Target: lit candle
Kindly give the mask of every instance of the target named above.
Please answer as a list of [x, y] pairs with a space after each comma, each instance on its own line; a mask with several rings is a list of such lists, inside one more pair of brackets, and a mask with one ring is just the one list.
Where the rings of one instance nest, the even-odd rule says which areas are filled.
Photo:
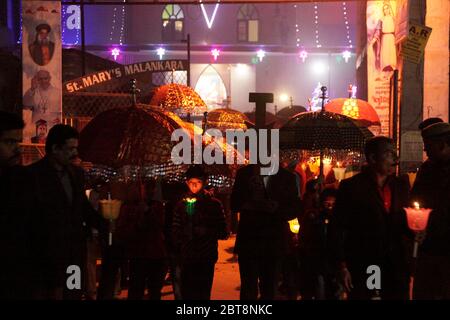
[[[419, 202], [413, 202], [413, 207], [404, 208], [406, 212], [407, 216], [408, 227], [413, 231], [417, 233], [419, 232], [423, 232], [426, 228], [431, 210], [432, 209], [420, 208]], [[418, 247], [419, 243], [415, 240], [414, 246], [413, 257], [416, 258], [417, 256]]]
[[300, 229], [300, 225], [297, 218], [294, 219], [287, 222], [289, 222], [290, 230], [292, 233], [297, 234], [298, 234]]

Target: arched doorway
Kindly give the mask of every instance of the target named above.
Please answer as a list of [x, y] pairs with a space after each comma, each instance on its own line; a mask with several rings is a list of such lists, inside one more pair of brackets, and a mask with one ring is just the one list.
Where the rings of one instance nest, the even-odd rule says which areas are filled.
[[208, 109], [214, 109], [224, 107], [226, 107], [227, 93], [226, 88], [222, 79], [222, 78], [216, 70], [212, 65], [208, 65], [202, 72], [199, 78], [195, 87], [195, 91], [198, 93], [208, 106]]

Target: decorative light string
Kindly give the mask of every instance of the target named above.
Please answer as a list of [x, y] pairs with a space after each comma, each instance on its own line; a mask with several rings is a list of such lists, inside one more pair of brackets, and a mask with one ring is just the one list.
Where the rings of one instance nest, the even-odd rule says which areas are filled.
[[346, 3], [344, 0], [342, 3], [343, 14], [345, 27], [346, 29], [346, 39], [349, 48], [353, 48], [352, 39], [351, 41], [350, 32], [350, 25], [348, 19], [348, 13]]
[[110, 35], [110, 40], [112, 43], [113, 39], [113, 36], [115, 28], [116, 19], [117, 15], [117, 7], [114, 7], [113, 12], [112, 25]]
[[295, 28], [296, 34], [295, 32], [296, 38], [296, 47], [299, 48], [300, 46], [300, 33], [299, 35], [300, 30], [298, 22], [298, 17], [297, 4], [294, 5], [295, 13]]
[[[65, 30], [68, 26], [67, 25], [67, 18], [68, 20], [67, 13], [67, 5], [62, 5], [62, 23], [61, 27], [62, 31], [62, 41], [63, 45], [65, 44], [74, 45], [78, 45], [80, 42], [80, 37], [81, 29], [80, 31], [81, 26], [80, 24], [80, 28], [75, 28], [75, 36], [76, 38], [74, 43], [67, 43], [67, 41], [65, 38]], [[76, 19], [80, 19], [79, 15]]]
[[211, 29], [213, 25], [215, 19], [219, 6], [220, 0], [217, 1], [217, 4], [215, 4], [214, 10], [212, 14], [211, 18], [209, 18], [203, 3], [202, 4], [202, 0], [199, 0], [200, 4], [201, 10], [203, 14], [205, 20], [209, 29]]
[[22, 9], [23, 11], [22, 2], [21, 0], [20, 5], [20, 16], [19, 14], [20, 18], [20, 29], [18, 37], [17, 44], [21, 44], [22, 42], [23, 25], [23, 14]]
[[319, 18], [318, 7], [318, 3], [316, 2], [314, 2], [314, 13], [315, 31], [315, 38], [316, 46], [317, 48], [321, 48], [323, 46], [320, 44], [319, 31]]
[[66, 6], [64, 5], [62, 5], [62, 27], [61, 25], [62, 33], [62, 43], [63, 45], [66, 44], [65, 37], [65, 26], [67, 23], [66, 10]]
[[[123, 4], [122, 9], [122, 14], [121, 27], [120, 31], [119, 44], [121, 45], [123, 44], [124, 34], [125, 16], [125, 7]], [[124, 4], [126, 1], [127, 0], [123, 0]]]

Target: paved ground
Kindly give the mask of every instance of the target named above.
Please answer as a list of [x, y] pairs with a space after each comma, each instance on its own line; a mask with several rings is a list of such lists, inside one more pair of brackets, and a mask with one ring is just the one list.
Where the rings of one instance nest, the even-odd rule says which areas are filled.
[[[237, 260], [233, 259], [232, 251], [234, 246], [235, 238], [234, 236], [224, 241], [219, 241], [219, 258], [216, 264], [212, 292], [211, 296], [212, 300], [239, 300], [239, 289], [240, 283], [239, 270]], [[162, 291], [162, 300], [174, 300], [172, 285], [166, 284]], [[119, 299], [126, 299], [127, 295], [127, 290], [122, 290]]]

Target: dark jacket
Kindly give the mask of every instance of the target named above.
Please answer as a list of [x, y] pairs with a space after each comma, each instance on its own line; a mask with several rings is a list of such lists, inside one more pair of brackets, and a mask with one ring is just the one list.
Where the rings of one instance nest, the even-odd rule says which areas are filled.
[[334, 219], [333, 217], [330, 233], [335, 259], [340, 262], [346, 261], [352, 271], [364, 273], [369, 265], [377, 265], [381, 266], [388, 262], [396, 266], [401, 277], [408, 272], [407, 259], [409, 253], [406, 249], [407, 238], [412, 236], [407, 226], [406, 215], [403, 209], [408, 205], [408, 196], [409, 186], [407, 182], [395, 177], [390, 177], [387, 183], [391, 191], [391, 202], [390, 211], [386, 210], [374, 178], [368, 170], [364, 170], [363, 172], [341, 182], [336, 201]]
[[423, 164], [419, 170], [413, 187], [411, 193], [411, 202], [418, 201], [421, 207], [433, 209], [430, 215], [427, 227], [427, 235], [421, 247], [421, 251], [431, 255], [450, 256], [450, 162], [439, 164], [435, 164], [427, 160]]
[[[143, 210], [141, 206], [137, 205], [122, 205], [121, 212], [118, 223], [117, 238], [121, 238], [124, 244], [127, 257], [131, 259], [164, 259], [166, 256], [166, 252], [164, 232], [164, 207], [162, 203], [158, 201], [151, 201], [148, 205], [147, 210]], [[126, 219], [121, 219], [123, 217]]]
[[101, 228], [102, 219], [92, 207], [85, 194], [83, 169], [75, 166], [69, 166], [67, 170], [70, 178], [72, 189], [72, 202], [70, 203], [56, 170], [46, 156], [39, 161], [29, 166], [30, 182], [33, 192], [30, 196], [29, 205], [32, 213], [30, 217], [30, 232], [32, 256], [36, 265], [36, 279], [39, 286], [44, 284], [47, 288], [64, 287], [66, 282], [66, 268], [70, 265], [78, 265], [84, 271], [86, 246], [85, 242], [91, 227]]
[[[188, 193], [177, 203], [174, 210], [172, 226], [173, 242], [182, 262], [216, 262], [218, 258], [218, 240], [228, 238], [225, 217], [222, 205], [219, 200], [215, 199], [205, 191], [201, 191], [199, 194], [195, 195]], [[189, 204], [187, 199], [195, 199], [193, 203]]]
[[30, 224], [29, 220], [30, 212], [28, 205], [29, 200], [28, 196], [32, 191], [29, 184], [30, 178], [27, 168], [18, 166], [9, 169], [0, 175], [0, 284], [0, 299], [30, 299], [32, 296], [30, 283], [32, 280], [32, 275], [30, 271], [30, 245], [29, 230]]
[[[289, 247], [288, 240], [286, 236], [289, 232], [289, 227], [287, 221], [291, 220], [297, 217], [300, 207], [295, 176], [281, 167], [276, 175], [270, 176], [266, 187], [257, 187], [258, 183], [260, 184], [262, 180], [258, 166], [254, 165], [249, 165], [238, 170], [232, 192], [231, 197], [231, 208], [232, 212], [240, 212], [240, 217], [235, 247], [235, 252], [241, 256], [251, 257], [272, 256], [277, 257], [285, 255], [288, 251]], [[255, 189], [261, 189], [255, 195]]]

